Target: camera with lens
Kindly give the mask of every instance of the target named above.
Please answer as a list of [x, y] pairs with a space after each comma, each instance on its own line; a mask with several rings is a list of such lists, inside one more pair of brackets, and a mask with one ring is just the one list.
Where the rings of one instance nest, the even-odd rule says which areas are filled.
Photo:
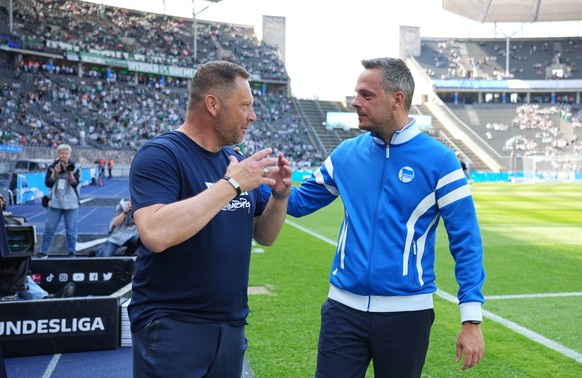
[[8, 248], [5, 251], [0, 244], [0, 257], [28, 257], [32, 256], [35, 248], [36, 232], [35, 227], [29, 224], [24, 217], [14, 215], [13, 213], [4, 211], [2, 214], [3, 219], [2, 226], [4, 224], [5, 234], [0, 235], [2, 240], [6, 240]]
[[72, 162], [66, 163], [61, 161], [60, 164], [62, 171], [67, 171], [71, 172], [74, 170], [75, 166]]

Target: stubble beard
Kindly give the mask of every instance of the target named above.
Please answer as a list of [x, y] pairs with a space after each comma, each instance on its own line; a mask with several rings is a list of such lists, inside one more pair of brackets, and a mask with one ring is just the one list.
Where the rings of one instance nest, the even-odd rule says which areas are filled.
[[378, 115], [373, 120], [367, 117], [364, 118], [364, 124], [360, 121], [358, 125], [359, 129], [361, 130], [370, 132], [379, 136], [385, 135], [388, 131], [392, 130], [396, 122], [394, 115], [390, 113], [386, 114]]
[[364, 122], [360, 121], [359, 120], [358, 127], [359, 129], [363, 131], [367, 131], [369, 132], [376, 133], [378, 128], [376, 124], [377, 123], [372, 122], [368, 117], [364, 118]]
[[241, 131], [241, 127], [233, 122], [229, 122], [226, 117], [218, 116], [217, 123], [216, 133], [223, 146], [230, 146], [240, 144], [244, 142], [245, 136]]

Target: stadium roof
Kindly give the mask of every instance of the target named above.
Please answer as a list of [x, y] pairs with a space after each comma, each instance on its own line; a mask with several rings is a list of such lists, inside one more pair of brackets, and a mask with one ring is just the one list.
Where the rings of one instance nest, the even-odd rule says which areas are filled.
[[577, 21], [582, 19], [582, 4], [581, 0], [442, 0], [443, 8], [458, 15], [483, 23], [488, 22], [496, 23], [501, 22], [524, 22]]

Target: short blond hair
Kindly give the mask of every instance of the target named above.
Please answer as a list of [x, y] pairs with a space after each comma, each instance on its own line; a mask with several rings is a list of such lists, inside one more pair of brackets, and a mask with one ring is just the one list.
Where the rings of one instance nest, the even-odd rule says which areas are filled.
[[63, 150], [67, 150], [70, 154], [72, 151], [72, 147], [68, 144], [61, 144], [57, 146], [56, 151], [57, 153]]

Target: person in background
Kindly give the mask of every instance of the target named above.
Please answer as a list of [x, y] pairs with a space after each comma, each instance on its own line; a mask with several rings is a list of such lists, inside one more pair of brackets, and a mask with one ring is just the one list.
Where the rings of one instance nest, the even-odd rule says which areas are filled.
[[17, 300], [29, 300], [48, 299], [63, 298], [74, 297], [76, 290], [76, 286], [73, 282], [69, 282], [62, 287], [59, 291], [53, 294], [50, 294], [39, 285], [33, 279], [30, 275], [27, 275], [26, 289], [20, 290], [17, 294]]
[[293, 190], [289, 200], [288, 214], [297, 217], [309, 214], [327, 205], [341, 195], [345, 211], [329, 279], [331, 284], [326, 302], [322, 306], [316, 377], [363, 377], [372, 359], [376, 377], [420, 377], [428, 348], [430, 332], [434, 320], [433, 297], [435, 290], [435, 235], [439, 220], [442, 216], [448, 235], [450, 252], [456, 262], [455, 273], [460, 288], [458, 295], [461, 318], [461, 330], [456, 343], [456, 359], [461, 362], [464, 354], [463, 370], [476, 366], [484, 356], [484, 338], [481, 330], [483, 294], [481, 289], [485, 279], [482, 243], [473, 200], [460, 164], [453, 151], [421, 131], [409, 115], [414, 89], [414, 80], [406, 64], [401, 59], [379, 58], [361, 61], [364, 69], [357, 81], [356, 94], [351, 104], [357, 111], [360, 129], [368, 132], [340, 144], [310, 178]]
[[77, 221], [79, 202], [78, 187], [80, 180], [81, 165], [76, 163], [71, 160], [72, 147], [67, 144], [60, 144], [56, 149], [57, 159], [48, 166], [45, 178], [45, 185], [50, 189], [48, 206], [41, 246], [41, 250], [34, 256], [37, 258], [46, 258], [54, 235], [61, 219], [64, 218], [66, 237], [66, 250], [69, 257], [74, 257], [76, 252], [77, 228]]
[[108, 178], [111, 179], [112, 177], [112, 172], [114, 165], [114, 160], [112, 159], [111, 158], [108, 162]]
[[456, 152], [456, 155], [458, 159], [464, 174], [466, 178], [468, 183], [470, 183], [472, 182], [468, 166], [464, 160], [459, 152]]
[[[249, 310], [247, 296], [252, 239], [263, 246], [274, 243], [285, 221], [288, 193], [292, 185], [290, 162], [280, 153], [275, 157], [269, 157], [274, 151], [267, 147], [244, 159], [230, 147], [241, 143], [256, 116], [249, 81], [250, 74], [240, 66], [224, 61], [212, 61], [199, 66], [190, 83], [185, 122], [177, 129], [149, 140], [136, 154], [130, 168], [130, 192], [133, 216], [140, 236], [131, 301], [128, 310], [131, 323], [134, 377], [240, 377], [247, 345], [244, 328]], [[264, 196], [258, 187], [267, 184], [273, 193], [270, 197]]]
[[126, 248], [125, 255], [129, 256], [134, 255], [138, 245], [138, 234], [134, 219], [130, 216], [131, 210], [131, 199], [127, 200], [121, 199], [119, 203], [116, 205], [115, 214], [110, 224], [108, 240], [95, 252], [89, 252], [89, 256], [106, 257], [113, 256], [118, 249], [125, 246]]
[[99, 159], [98, 163], [97, 172], [97, 183], [99, 186], [103, 186], [104, 185], [105, 173], [105, 166], [106, 164], [104, 159]]

